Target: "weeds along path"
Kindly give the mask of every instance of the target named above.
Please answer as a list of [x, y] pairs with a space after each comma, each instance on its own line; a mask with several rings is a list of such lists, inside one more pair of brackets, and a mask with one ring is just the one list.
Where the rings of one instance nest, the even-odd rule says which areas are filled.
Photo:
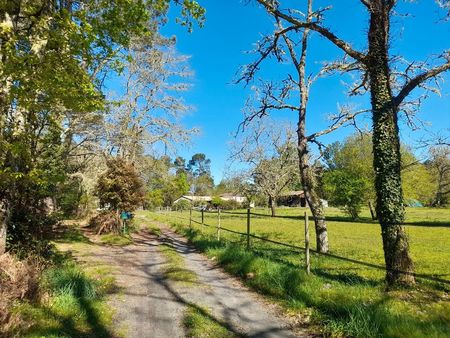
[[212, 318], [237, 336], [254, 337], [262, 337], [266, 338], [273, 337], [281, 338], [307, 336], [291, 331], [289, 323], [280, 317], [274, 307], [262, 302], [257, 295], [246, 288], [235, 278], [225, 273], [202, 255], [198, 253], [188, 244], [186, 239], [173, 232], [163, 224], [157, 224], [161, 229], [159, 240], [162, 244], [171, 247], [184, 258], [185, 268], [197, 274], [197, 284], [192, 287], [182, 287], [175, 285], [176, 295], [184, 303], [206, 309]]

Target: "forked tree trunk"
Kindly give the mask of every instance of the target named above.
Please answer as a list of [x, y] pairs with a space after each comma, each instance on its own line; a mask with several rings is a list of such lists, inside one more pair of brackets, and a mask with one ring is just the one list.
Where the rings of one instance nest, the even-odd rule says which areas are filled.
[[369, 33], [368, 71], [370, 76], [371, 98], [373, 121], [373, 143], [375, 178], [375, 185], [377, 197], [376, 209], [381, 228], [386, 268], [386, 281], [389, 286], [400, 284], [410, 284], [414, 282], [414, 277], [410, 274], [413, 270], [413, 264], [409, 254], [409, 248], [408, 239], [402, 224], [404, 220], [404, 210], [401, 180], [401, 164], [400, 145], [398, 125], [398, 110], [393, 101], [392, 91], [390, 85], [390, 71], [388, 61], [389, 19], [391, 7], [390, 9], [384, 0], [374, 0], [372, 4]]

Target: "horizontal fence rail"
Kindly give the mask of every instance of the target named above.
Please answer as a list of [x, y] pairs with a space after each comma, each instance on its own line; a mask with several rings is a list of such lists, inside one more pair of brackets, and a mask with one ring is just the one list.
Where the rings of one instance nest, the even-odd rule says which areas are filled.
[[[250, 233], [250, 228], [248, 223], [247, 228], [247, 233], [242, 232], [230, 229], [220, 226], [220, 231], [224, 231], [242, 236], [246, 236], [248, 238], [253, 238], [258, 240], [293, 249], [292, 253], [302, 253], [307, 248], [300, 246], [273, 240]], [[309, 247], [309, 251], [319, 256], [323, 256], [368, 267], [384, 271], [387, 270], [385, 266], [358, 260], [329, 253], [323, 253]], [[195, 223], [203, 226], [216, 228], [219, 225], [214, 225], [203, 222], [200, 222], [192, 218], [192, 210], [204, 214], [219, 215], [218, 211], [190, 209], [189, 218], [178, 216], [172, 213], [170, 216], [184, 221], [189, 221], [189, 224]], [[445, 279], [424, 274], [407, 272], [399, 270], [389, 270], [391, 271], [413, 276], [417, 278], [450, 285], [450, 281]], [[220, 214], [247, 216], [252, 216], [250, 215], [258, 216], [271, 217], [270, 215], [250, 212], [233, 212], [220, 210]], [[300, 220], [306, 218], [303, 216], [275, 216], [275, 217]], [[249, 244], [247, 244], [247, 248], [250, 248]]]

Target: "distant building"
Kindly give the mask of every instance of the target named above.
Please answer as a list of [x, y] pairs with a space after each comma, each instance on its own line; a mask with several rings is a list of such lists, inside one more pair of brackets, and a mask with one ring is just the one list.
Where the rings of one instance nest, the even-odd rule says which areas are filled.
[[234, 201], [235, 201], [239, 203], [243, 203], [247, 201], [246, 197], [237, 195], [230, 193], [224, 193], [219, 196], [222, 200], [227, 201], [233, 200]]
[[[301, 191], [293, 191], [287, 192], [283, 194], [277, 199], [277, 203], [279, 206], [298, 207], [306, 207], [308, 204], [303, 190], [299, 190]], [[323, 207], [328, 207], [328, 201], [324, 200], [325, 199], [320, 199], [321, 204], [322, 203]]]
[[299, 191], [293, 191], [287, 192], [279, 196], [277, 200], [277, 204], [280, 206], [299, 207], [306, 207], [307, 203], [303, 189]]
[[190, 202], [204, 202], [208, 203], [212, 201], [212, 197], [210, 196], [203, 196], [187, 195], [183, 195], [174, 201], [173, 204], [175, 204], [181, 201], [182, 200], [186, 200]]

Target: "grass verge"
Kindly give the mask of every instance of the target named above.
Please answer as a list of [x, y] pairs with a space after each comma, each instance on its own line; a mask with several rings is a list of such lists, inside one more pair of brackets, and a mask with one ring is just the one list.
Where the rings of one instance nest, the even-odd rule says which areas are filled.
[[133, 244], [133, 241], [130, 235], [124, 235], [112, 233], [108, 233], [110, 234], [101, 235], [100, 238], [101, 242], [104, 244], [118, 246], [125, 246]]
[[225, 241], [218, 242], [213, 236], [202, 234], [199, 230], [189, 229], [178, 222], [172, 222], [172, 227], [179, 233], [187, 237], [194, 245], [208, 256], [213, 257], [229, 272], [244, 279], [247, 285], [281, 303], [287, 310], [311, 314], [310, 321], [326, 335], [339, 336], [368, 337], [441, 337], [450, 336], [450, 304], [445, 290], [436, 299], [436, 292], [430, 292], [426, 289], [417, 288], [386, 293], [382, 284], [376, 284], [346, 275], [339, 279], [329, 278], [324, 274], [308, 275], [297, 266], [257, 251], [247, 251], [241, 246]]
[[116, 335], [111, 331], [113, 311], [106, 303], [106, 296], [116, 291], [117, 289], [111, 268], [100, 264], [89, 264], [76, 262], [70, 252], [88, 253], [94, 244], [77, 229], [77, 225], [61, 228], [53, 242], [57, 245], [51, 257], [45, 264], [46, 268], [41, 273], [36, 298], [16, 302], [12, 310], [13, 315], [18, 318], [17, 325], [11, 327], [8, 332], [1, 332], [7, 337], [111, 337]]
[[109, 337], [113, 336], [109, 328], [112, 323], [112, 310], [105, 304], [105, 297], [114, 287], [114, 278], [107, 276], [98, 277], [94, 271], [89, 274], [82, 269], [67, 255], [57, 255], [58, 257], [52, 266], [44, 271], [41, 279], [40, 292], [43, 296], [37, 303], [23, 302], [16, 305], [13, 311], [26, 323], [26, 327], [17, 328], [15, 334], [21, 337]]
[[187, 330], [187, 336], [195, 338], [215, 338], [219, 337], [224, 338], [234, 338], [243, 337], [242, 335], [238, 335], [231, 331], [226, 327], [220, 323], [213, 319], [212, 315], [206, 309], [194, 306], [188, 306], [185, 312], [183, 320], [184, 325]]
[[159, 248], [160, 251], [165, 258], [166, 262], [164, 269], [164, 273], [166, 278], [173, 281], [183, 284], [190, 285], [198, 282], [198, 278], [194, 271], [190, 270], [185, 267], [185, 263], [183, 258], [174, 248], [167, 244], [162, 244]]

